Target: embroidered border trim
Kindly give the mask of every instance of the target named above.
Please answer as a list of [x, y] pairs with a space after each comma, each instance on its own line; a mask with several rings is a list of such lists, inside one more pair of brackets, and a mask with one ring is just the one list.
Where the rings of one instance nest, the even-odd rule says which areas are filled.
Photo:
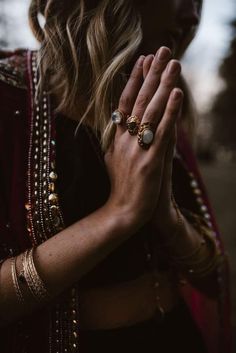
[[[211, 232], [213, 237], [215, 238], [216, 243], [218, 250], [222, 257], [222, 259], [226, 259], [225, 254], [220, 241], [220, 237], [219, 233], [215, 230], [214, 223], [212, 218], [211, 213], [204, 201], [204, 190], [202, 190], [201, 185], [196, 175], [189, 168], [180, 154], [177, 152], [176, 156], [179, 160], [188, 175], [190, 183], [190, 186], [192, 190], [192, 194], [197, 206], [198, 214]], [[226, 293], [226, 289], [224, 285], [227, 268], [226, 270], [226, 261], [222, 261], [222, 263], [218, 266], [217, 271], [217, 279], [219, 291], [218, 304], [218, 311], [220, 327], [220, 331], [218, 336], [219, 342], [219, 347], [223, 347], [222, 339], [222, 335], [224, 323], [224, 305]]]
[[[37, 246], [65, 228], [63, 219], [59, 204], [59, 198], [56, 189], [56, 182], [58, 177], [55, 169], [56, 145], [54, 120], [51, 113], [50, 98], [46, 91], [42, 91], [42, 96], [37, 97], [37, 90], [39, 79], [37, 56], [37, 52], [28, 52], [28, 66], [31, 103], [30, 128], [27, 179], [27, 201], [25, 205], [27, 213], [27, 228], [32, 245]], [[50, 311], [49, 344], [49, 353], [56, 353], [77, 352], [78, 344], [78, 290], [76, 286], [63, 295], [63, 299], [58, 300]]]

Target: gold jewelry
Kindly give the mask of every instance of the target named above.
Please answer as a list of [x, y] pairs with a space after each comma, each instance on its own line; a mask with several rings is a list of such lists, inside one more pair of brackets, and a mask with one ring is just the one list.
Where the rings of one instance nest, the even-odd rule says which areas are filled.
[[33, 248], [24, 252], [22, 263], [23, 263], [23, 273], [22, 271], [21, 276], [22, 280], [24, 278], [31, 293], [35, 300], [39, 302], [44, 302], [49, 299], [49, 295], [45, 286], [43, 282], [39, 276], [34, 264], [33, 255], [34, 250]]
[[176, 230], [172, 236], [171, 235], [171, 240], [168, 242], [165, 241], [161, 246], [165, 248], [169, 248], [173, 246], [175, 243], [179, 234], [181, 230], [184, 226], [184, 220], [182, 215], [176, 202], [174, 198], [173, 193], [171, 195], [171, 199], [173, 206], [175, 209], [177, 216], [177, 221]]
[[128, 118], [126, 122], [126, 125], [127, 129], [130, 134], [130, 135], [134, 136], [132, 135], [137, 135], [138, 133], [139, 127], [141, 122], [139, 118], [137, 116], [133, 115], [129, 117]]
[[13, 285], [18, 299], [20, 303], [24, 303], [24, 300], [21, 289], [20, 288], [18, 279], [17, 275], [16, 262], [16, 257], [12, 257], [11, 260], [11, 270]]
[[111, 119], [114, 124], [118, 125], [122, 123], [124, 119], [124, 113], [117, 109], [117, 110], [114, 111], [111, 116]]
[[210, 234], [208, 229], [203, 229], [202, 227], [202, 235], [205, 241], [205, 244], [209, 244], [208, 245], [207, 249], [210, 249], [210, 255], [206, 256], [199, 256], [201, 255], [200, 251], [196, 256], [193, 256], [191, 260], [189, 258], [187, 266], [185, 264], [184, 268], [185, 272], [192, 277], [199, 278], [206, 276], [211, 273], [219, 266], [222, 261], [222, 257], [220, 253], [217, 248], [215, 241], [212, 235]]
[[141, 124], [138, 133], [138, 142], [141, 148], [142, 147], [144, 149], [148, 149], [152, 143], [154, 139], [154, 129], [153, 124], [152, 124], [148, 122]]
[[[201, 235], [202, 239], [199, 246], [192, 251], [192, 253], [181, 256], [171, 256], [171, 260], [173, 264], [180, 269], [189, 276], [197, 278], [201, 278], [211, 273], [218, 267], [222, 260], [220, 253], [217, 248], [216, 243], [212, 235], [212, 230], [207, 227], [204, 220], [198, 216], [190, 212], [191, 214], [191, 218], [190, 222], [200, 235]], [[210, 249], [210, 254], [205, 252], [206, 249]]]
[[158, 273], [153, 265], [154, 265], [153, 261], [153, 257], [149, 242], [146, 240], [144, 244], [144, 249], [145, 247], [147, 265], [152, 275], [153, 281], [153, 287], [156, 303], [156, 308], [154, 316], [154, 319], [159, 323], [164, 319], [165, 315], [165, 311], [162, 305], [159, 290], [160, 285]]
[[[192, 252], [185, 255], [177, 256], [170, 254], [170, 260], [174, 266], [180, 270], [187, 275], [192, 277], [199, 278], [206, 276], [214, 271], [219, 265], [222, 260], [219, 252], [217, 248], [216, 243], [212, 235], [212, 230], [207, 227], [205, 220], [198, 216], [186, 210], [183, 210], [183, 214], [188, 216], [185, 218], [189, 219], [190, 224], [195, 228], [202, 238], [200, 244]], [[173, 244], [175, 244], [178, 235], [184, 225], [184, 219], [174, 198], [173, 193], [171, 196], [171, 200], [176, 212], [178, 219], [177, 229], [170, 242], [161, 246], [166, 248], [173, 249]], [[210, 254], [205, 250], [210, 249]]]

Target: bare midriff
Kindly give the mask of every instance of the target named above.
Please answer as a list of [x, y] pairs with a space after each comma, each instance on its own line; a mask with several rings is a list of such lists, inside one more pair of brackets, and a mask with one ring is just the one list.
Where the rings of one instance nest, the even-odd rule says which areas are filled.
[[166, 314], [170, 312], [178, 302], [179, 298], [177, 287], [170, 279], [167, 273], [159, 273], [157, 278], [154, 273], [146, 273], [134, 280], [120, 283], [119, 284], [89, 289], [84, 289], [80, 290], [80, 327], [83, 329], [109, 329], [130, 326], [143, 321], [153, 318], [160, 305]]

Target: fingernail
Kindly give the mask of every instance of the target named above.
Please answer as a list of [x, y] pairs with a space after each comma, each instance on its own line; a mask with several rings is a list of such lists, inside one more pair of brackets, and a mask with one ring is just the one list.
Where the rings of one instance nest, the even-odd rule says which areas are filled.
[[159, 49], [157, 57], [160, 60], [166, 60], [170, 58], [171, 54], [170, 50], [166, 47], [163, 47]]
[[178, 101], [182, 99], [183, 95], [181, 90], [177, 89], [175, 89], [173, 93], [173, 99], [176, 101]]
[[145, 61], [145, 56], [143, 55], [141, 55], [138, 60], [137, 62], [137, 66], [140, 67], [144, 66], [143, 65], [144, 59]]
[[147, 62], [152, 61], [153, 61], [153, 60], [155, 56], [152, 54], [148, 54], [150, 55], [146, 56], [145, 61], [149, 61]]
[[168, 73], [171, 74], [175, 74], [180, 71], [180, 67], [179, 63], [175, 61], [171, 61], [168, 66]]

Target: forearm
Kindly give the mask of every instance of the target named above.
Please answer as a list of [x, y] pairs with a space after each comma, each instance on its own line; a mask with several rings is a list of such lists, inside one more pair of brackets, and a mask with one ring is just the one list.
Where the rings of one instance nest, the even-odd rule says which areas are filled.
[[153, 222], [154, 233], [158, 234], [158, 242], [159, 246], [163, 247], [163, 251], [167, 253], [167, 254], [171, 252], [175, 257], [181, 257], [192, 252], [196, 247], [200, 246], [202, 239], [201, 235], [189, 222], [185, 217], [181, 216], [181, 222], [175, 210], [176, 209], [171, 209], [170, 213], [168, 217], [164, 217], [160, 220], [158, 219]]
[[[132, 227], [128, 223], [126, 218], [119, 213], [108, 213], [106, 204], [105, 206], [57, 234], [37, 247], [35, 251], [34, 262], [39, 275], [43, 281], [51, 299], [57, 296], [66, 289], [71, 286], [103, 259], [130, 236], [134, 231]], [[9, 258], [3, 263], [0, 274], [0, 321], [1, 325], [11, 322], [39, 307], [35, 301], [26, 285], [20, 285], [24, 299], [24, 303], [19, 303], [13, 283], [11, 270], [11, 262]], [[17, 271], [18, 275], [22, 269], [22, 254], [17, 257]]]
[[[206, 270], [205, 274], [199, 276], [194, 273], [196, 268], [196, 273], [198, 270], [198, 265], [192, 264], [186, 264], [182, 273], [185, 278], [196, 288], [207, 295], [209, 297], [213, 298], [218, 296], [219, 289], [218, 276], [218, 271], [219, 267], [222, 262], [222, 256], [220, 256], [219, 251], [216, 244], [215, 244], [217, 255], [215, 256], [211, 244], [205, 242], [201, 232], [197, 231], [195, 227], [185, 218], [185, 230], [186, 238], [183, 236], [185, 239], [186, 249], [183, 249], [187, 252], [182, 252], [183, 250], [179, 249], [177, 257], [186, 254], [197, 253], [196, 249], [200, 248], [199, 255], [194, 257], [201, 268], [202, 267], [209, 268], [209, 270]], [[211, 236], [214, 243], [213, 231]], [[214, 257], [216, 262], [214, 264]], [[180, 272], [182, 269], [180, 267]]]
[[209, 296], [213, 297], [213, 296], [217, 295], [218, 287], [217, 275], [219, 266], [222, 261], [222, 257], [221, 257], [211, 230], [206, 228], [201, 228], [192, 223], [181, 214], [181, 222], [179, 222], [179, 217], [174, 221], [162, 222], [158, 229], [159, 240], [158, 245], [172, 266], [173, 267], [194, 286]]

